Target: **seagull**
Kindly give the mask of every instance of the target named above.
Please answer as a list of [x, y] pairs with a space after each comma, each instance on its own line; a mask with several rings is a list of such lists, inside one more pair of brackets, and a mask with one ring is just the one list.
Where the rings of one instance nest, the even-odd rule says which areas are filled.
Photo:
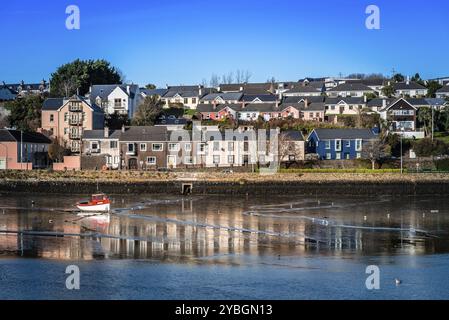
[[395, 284], [398, 285], [399, 285], [403, 282], [399, 279], [397, 277], [395, 280]]

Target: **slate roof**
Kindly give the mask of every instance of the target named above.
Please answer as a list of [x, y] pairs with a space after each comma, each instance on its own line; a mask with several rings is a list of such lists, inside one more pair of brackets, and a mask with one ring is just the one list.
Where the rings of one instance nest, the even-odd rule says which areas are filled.
[[225, 101], [238, 101], [242, 98], [243, 94], [242, 92], [230, 92], [228, 93], [212, 93], [208, 94], [201, 98], [201, 100], [206, 101], [212, 101], [219, 97]]
[[353, 82], [348, 82], [339, 85], [333, 88], [328, 90], [330, 92], [338, 92], [342, 91], [346, 92], [351, 91], [373, 91], [371, 88], [361, 83]]
[[86, 103], [94, 112], [103, 113], [103, 111], [96, 103], [89, 101], [89, 99], [85, 97], [75, 95], [68, 99], [64, 98], [47, 98], [44, 102], [42, 108], [43, 111], [56, 111], [71, 99], [77, 99], [82, 101]]
[[303, 134], [299, 131], [294, 130], [290, 130], [288, 131], [283, 131], [280, 133], [284, 135], [289, 139], [295, 141], [304, 141], [304, 137]]
[[415, 82], [411, 81], [409, 82], [403, 82], [393, 83], [393, 86], [395, 90], [415, 90], [419, 89], [420, 90], [425, 89], [427, 88]]
[[5, 129], [0, 129], [0, 141], [7, 142], [18, 142], [22, 141], [26, 143], [36, 143], [51, 144], [52, 142], [49, 138], [44, 135], [40, 133], [32, 132], [23, 132], [21, 138], [21, 131], [19, 130]]
[[144, 95], [150, 96], [157, 95], [161, 97], [165, 95], [166, 94], [168, 90], [166, 89], [152, 89], [140, 88], [140, 92], [146, 94]]
[[290, 97], [284, 97], [283, 99], [283, 103], [297, 103], [303, 100], [307, 100], [309, 103], [313, 103], [324, 102], [325, 100], [325, 96], [294, 96]]
[[109, 133], [109, 137], [107, 138], [104, 137], [104, 130], [86, 130], [84, 131], [83, 132], [83, 139], [91, 139], [89, 140], [96, 139], [120, 139], [121, 134], [121, 130], [110, 130]]
[[5, 86], [0, 86], [0, 101], [8, 101], [15, 100], [16, 96], [17, 98], [17, 93], [11, 89]]
[[[92, 85], [90, 88], [90, 92], [89, 96], [92, 102], [95, 102], [96, 97], [100, 97], [101, 99], [106, 100], [109, 95], [118, 87], [119, 87], [133, 100], [139, 88], [138, 85], [130, 84], [131, 85], [121, 84], [113, 84], [111, 85]], [[127, 88], [129, 86], [130, 93], [128, 95]]]
[[285, 92], [286, 94], [291, 93], [318, 93], [322, 92], [322, 87], [320, 88], [308, 85], [303, 86], [301, 85], [297, 85]]
[[319, 140], [340, 139], [361, 139], [366, 140], [377, 139], [377, 136], [369, 129], [322, 129], [314, 129], [315, 134], [316, 133]]
[[364, 98], [362, 97], [326, 97], [325, 101], [324, 101], [326, 105], [338, 104], [341, 101], [343, 101], [348, 104], [365, 104]]
[[274, 102], [278, 99], [277, 95], [269, 94], [252, 95], [248, 94], [244, 94], [242, 98], [241, 97], [241, 101], [250, 102], [251, 102], [258, 98], [259, 99], [263, 102]]
[[135, 142], [142, 141], [167, 141], [169, 137], [167, 129], [165, 126], [132, 126], [125, 128], [125, 132], [122, 132], [120, 140], [123, 141]]
[[436, 91], [438, 93], [449, 93], [449, 85], [446, 85]]

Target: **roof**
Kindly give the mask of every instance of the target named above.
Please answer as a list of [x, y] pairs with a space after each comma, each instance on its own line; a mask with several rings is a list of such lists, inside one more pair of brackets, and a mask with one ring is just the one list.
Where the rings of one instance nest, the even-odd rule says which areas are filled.
[[243, 95], [243, 93], [239, 92], [230, 92], [226, 93], [212, 93], [208, 94], [201, 99], [201, 100], [206, 101], [212, 101], [218, 98], [220, 98], [225, 101], [239, 101]]
[[22, 90], [42, 91], [48, 90], [49, 88], [49, 83], [44, 80], [39, 83], [25, 83], [22, 81], [21, 83], [7, 84], [3, 83], [3, 85], [14, 91], [18, 92]]
[[140, 92], [148, 96], [152, 96], [157, 95], [161, 97], [166, 94], [168, 90], [166, 89], [152, 89], [140, 88]]
[[43, 111], [56, 111], [58, 110], [64, 105], [71, 100], [79, 100], [87, 104], [94, 112], [103, 113], [104, 111], [94, 102], [88, 100], [88, 98], [82, 96], [76, 95], [75, 95], [70, 98], [49, 98], [44, 101], [42, 108]]
[[319, 140], [340, 139], [359, 139], [368, 140], [375, 139], [378, 137], [369, 129], [320, 129], [313, 129]]
[[389, 105], [389, 104], [397, 99], [393, 98], [375, 98], [373, 99], [372, 99], [367, 102], [367, 106], [370, 107], [383, 107], [384, 105], [383, 101], [385, 100], [386, 102], [385, 106]]
[[333, 88], [328, 90], [330, 92], [338, 92], [342, 91], [346, 92], [351, 91], [368, 91], [372, 92], [373, 90], [369, 87], [361, 83], [355, 82], [347, 82], [342, 84], [341, 84]]
[[416, 107], [405, 99], [403, 98], [399, 98], [389, 104], [386, 108], [384, 108], [381, 110], [379, 111], [385, 111], [389, 109], [394, 106], [399, 106], [399, 108], [410, 107], [410, 106], [415, 109], [417, 109]]
[[[90, 88], [90, 92], [89, 96], [92, 102], [95, 102], [96, 97], [99, 97], [104, 100], [106, 100], [109, 95], [118, 87], [119, 87], [133, 100], [136, 94], [139, 89], [139, 85], [129, 84], [131, 85], [123, 84], [109, 84], [107, 85], [92, 85]], [[128, 87], [129, 89], [129, 95], [128, 92]]]
[[324, 102], [325, 100], [325, 96], [293, 96], [289, 97], [284, 97], [283, 99], [283, 103], [299, 103], [299, 102], [307, 100], [309, 103], [313, 103]]
[[165, 125], [183, 125], [187, 124], [187, 119], [183, 118], [179, 118], [173, 117], [175, 118], [169, 117], [163, 117], [165, 116], [161, 117], [157, 120], [155, 125], [160, 125], [158, 126]]
[[121, 131], [122, 130], [111, 130], [110, 129], [108, 138], [104, 137], [104, 130], [84, 130], [83, 133], [83, 139], [120, 139]]
[[34, 143], [51, 144], [52, 142], [49, 138], [44, 135], [40, 133], [32, 132], [27, 132], [23, 131], [22, 134], [20, 130], [4, 129], [0, 129], [0, 141], [7, 142], [18, 142], [22, 141], [26, 143]]
[[366, 104], [366, 103], [363, 97], [328, 97], [325, 99], [325, 103], [326, 105], [337, 104], [341, 101], [343, 101], [347, 104]]
[[167, 141], [169, 137], [167, 129], [165, 126], [133, 126], [125, 128], [125, 132], [122, 131], [120, 141], [128, 141], [132, 142], [137, 141]]
[[311, 93], [309, 92], [316, 93], [320, 93], [322, 92], [322, 88], [318, 88], [313, 86], [307, 85], [297, 85], [290, 89], [285, 92], [286, 93]]
[[449, 93], [449, 85], [446, 85], [436, 91], [438, 93]]
[[268, 94], [250, 95], [252, 94], [244, 94], [241, 100], [247, 102], [251, 102], [257, 99], [261, 100], [263, 102], [275, 102], [278, 98], [276, 95]]
[[395, 90], [425, 90], [426, 88], [424, 86], [412, 81], [408, 81], [410, 82], [401, 82], [393, 83], [393, 86]]
[[282, 134], [287, 138], [294, 141], [304, 141], [304, 138], [301, 132], [299, 131], [293, 130], [289, 130], [291, 131], [282, 131], [281, 134]]
[[375, 79], [366, 79], [354, 80], [350, 80], [347, 82], [355, 83], [359, 83], [363, 84], [367, 86], [383, 86], [386, 80], [378, 78], [373, 78]]
[[17, 93], [13, 91], [13, 90], [5, 86], [0, 86], [0, 101], [8, 101], [16, 99]]
[[268, 83], [247, 83], [225, 84], [221, 84], [219, 85], [220, 91], [227, 92], [235, 92], [242, 91], [246, 94], [254, 95], [261, 94], [268, 94], [271, 90], [275, 90], [278, 86], [276, 83], [272, 83], [266, 82]]

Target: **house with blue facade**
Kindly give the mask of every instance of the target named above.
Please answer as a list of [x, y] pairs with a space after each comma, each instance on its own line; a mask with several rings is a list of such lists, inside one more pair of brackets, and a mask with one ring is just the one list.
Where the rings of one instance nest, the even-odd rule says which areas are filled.
[[358, 159], [363, 157], [363, 146], [372, 141], [378, 139], [378, 136], [371, 129], [314, 129], [310, 134], [307, 140], [307, 149], [308, 153], [317, 154], [320, 160], [345, 160]]

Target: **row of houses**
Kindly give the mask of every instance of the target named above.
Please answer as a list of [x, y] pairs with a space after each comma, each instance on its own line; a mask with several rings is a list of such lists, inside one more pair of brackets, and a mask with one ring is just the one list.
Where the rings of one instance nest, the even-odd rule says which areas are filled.
[[[263, 167], [275, 167], [284, 162], [296, 162], [306, 160], [309, 153], [314, 159], [329, 160], [348, 160], [364, 158], [367, 145], [378, 138], [375, 132], [368, 129], [316, 129], [305, 139], [301, 132], [297, 131], [261, 130], [254, 130], [250, 127], [241, 127], [237, 130], [220, 131], [217, 126], [194, 126], [193, 131], [186, 131], [179, 127], [170, 129], [166, 126], [136, 126], [132, 127], [124, 127], [120, 130], [110, 130], [106, 128], [99, 130], [86, 130], [80, 140], [80, 155], [64, 157], [64, 163], [53, 163], [54, 170], [76, 169], [149, 170], [204, 167], [204, 168], [223, 167], [238, 167], [259, 165]], [[26, 170], [47, 168], [51, 165], [48, 156], [49, 147], [52, 141], [40, 133], [29, 133], [8, 129], [0, 129], [0, 169]]]

